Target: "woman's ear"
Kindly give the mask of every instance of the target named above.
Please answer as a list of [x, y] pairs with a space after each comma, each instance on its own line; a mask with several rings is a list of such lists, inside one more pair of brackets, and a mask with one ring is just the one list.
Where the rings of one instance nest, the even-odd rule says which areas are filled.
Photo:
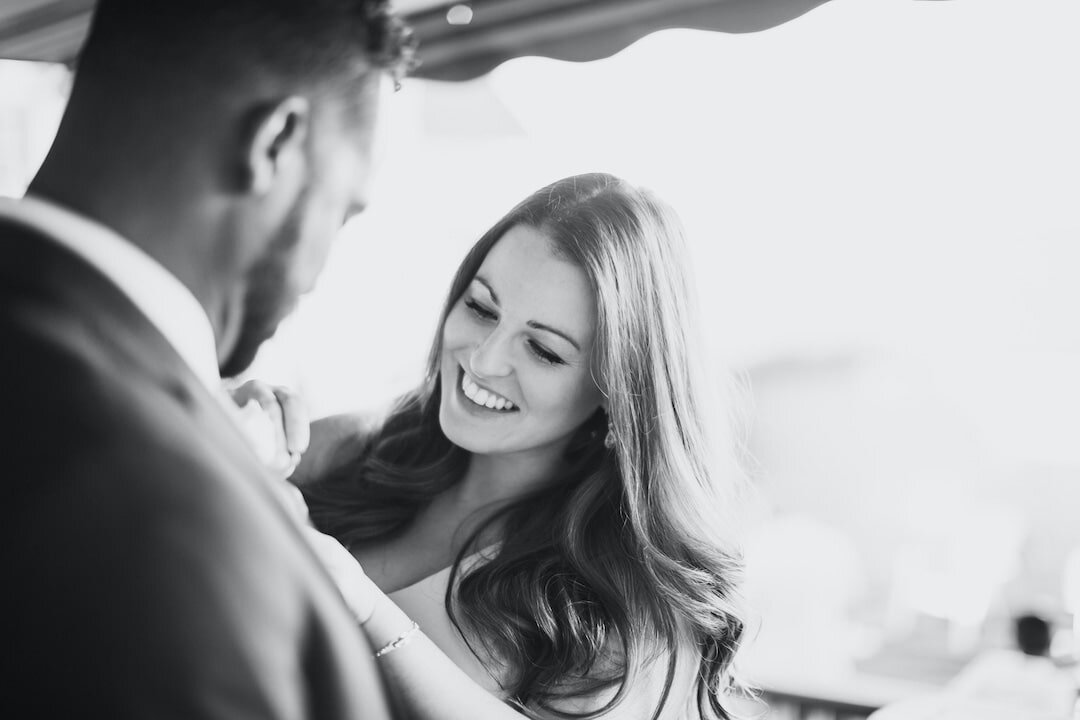
[[250, 128], [244, 162], [245, 191], [257, 195], [267, 195], [279, 184], [296, 185], [295, 173], [303, 171], [306, 165], [304, 148], [310, 125], [311, 108], [308, 99], [297, 96], [290, 96], [270, 105], [264, 106], [256, 111]]

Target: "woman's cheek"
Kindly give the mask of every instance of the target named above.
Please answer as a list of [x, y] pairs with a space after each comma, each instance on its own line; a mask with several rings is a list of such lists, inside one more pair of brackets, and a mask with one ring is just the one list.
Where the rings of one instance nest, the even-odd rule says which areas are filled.
[[455, 348], [461, 345], [464, 341], [463, 337], [464, 333], [463, 320], [459, 303], [450, 313], [444, 326], [443, 339], [444, 346], [448, 348]]

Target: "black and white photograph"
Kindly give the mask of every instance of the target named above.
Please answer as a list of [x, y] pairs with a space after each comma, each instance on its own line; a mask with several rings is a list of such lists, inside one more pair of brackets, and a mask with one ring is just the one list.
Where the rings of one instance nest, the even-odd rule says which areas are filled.
[[0, 11], [0, 547], [0, 717], [214, 720], [1080, 720], [1080, 1], [1057, 0], [4, 0]]

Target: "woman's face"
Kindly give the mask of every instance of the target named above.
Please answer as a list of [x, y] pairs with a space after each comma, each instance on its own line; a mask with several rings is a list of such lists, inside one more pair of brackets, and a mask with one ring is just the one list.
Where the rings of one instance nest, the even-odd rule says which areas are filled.
[[589, 364], [595, 332], [596, 307], [586, 274], [577, 266], [555, 256], [545, 232], [519, 224], [506, 232], [490, 251], [473, 279], [446, 319], [442, 338], [440, 423], [449, 440], [470, 452], [489, 455], [548, 449], [559, 453], [573, 431], [599, 407], [603, 398], [592, 377]]

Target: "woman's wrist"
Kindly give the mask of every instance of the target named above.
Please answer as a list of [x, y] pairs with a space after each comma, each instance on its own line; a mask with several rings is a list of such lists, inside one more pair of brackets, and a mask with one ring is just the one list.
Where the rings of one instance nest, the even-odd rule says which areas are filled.
[[380, 651], [404, 637], [410, 638], [418, 632], [418, 626], [414, 629], [415, 622], [391, 600], [384, 593], [380, 592], [376, 598], [372, 612], [361, 625], [373, 647]]
[[393, 640], [385, 644], [374, 653], [374, 657], [377, 659], [404, 646], [413, 640], [420, 631], [419, 626], [414, 620], [407, 629]]

